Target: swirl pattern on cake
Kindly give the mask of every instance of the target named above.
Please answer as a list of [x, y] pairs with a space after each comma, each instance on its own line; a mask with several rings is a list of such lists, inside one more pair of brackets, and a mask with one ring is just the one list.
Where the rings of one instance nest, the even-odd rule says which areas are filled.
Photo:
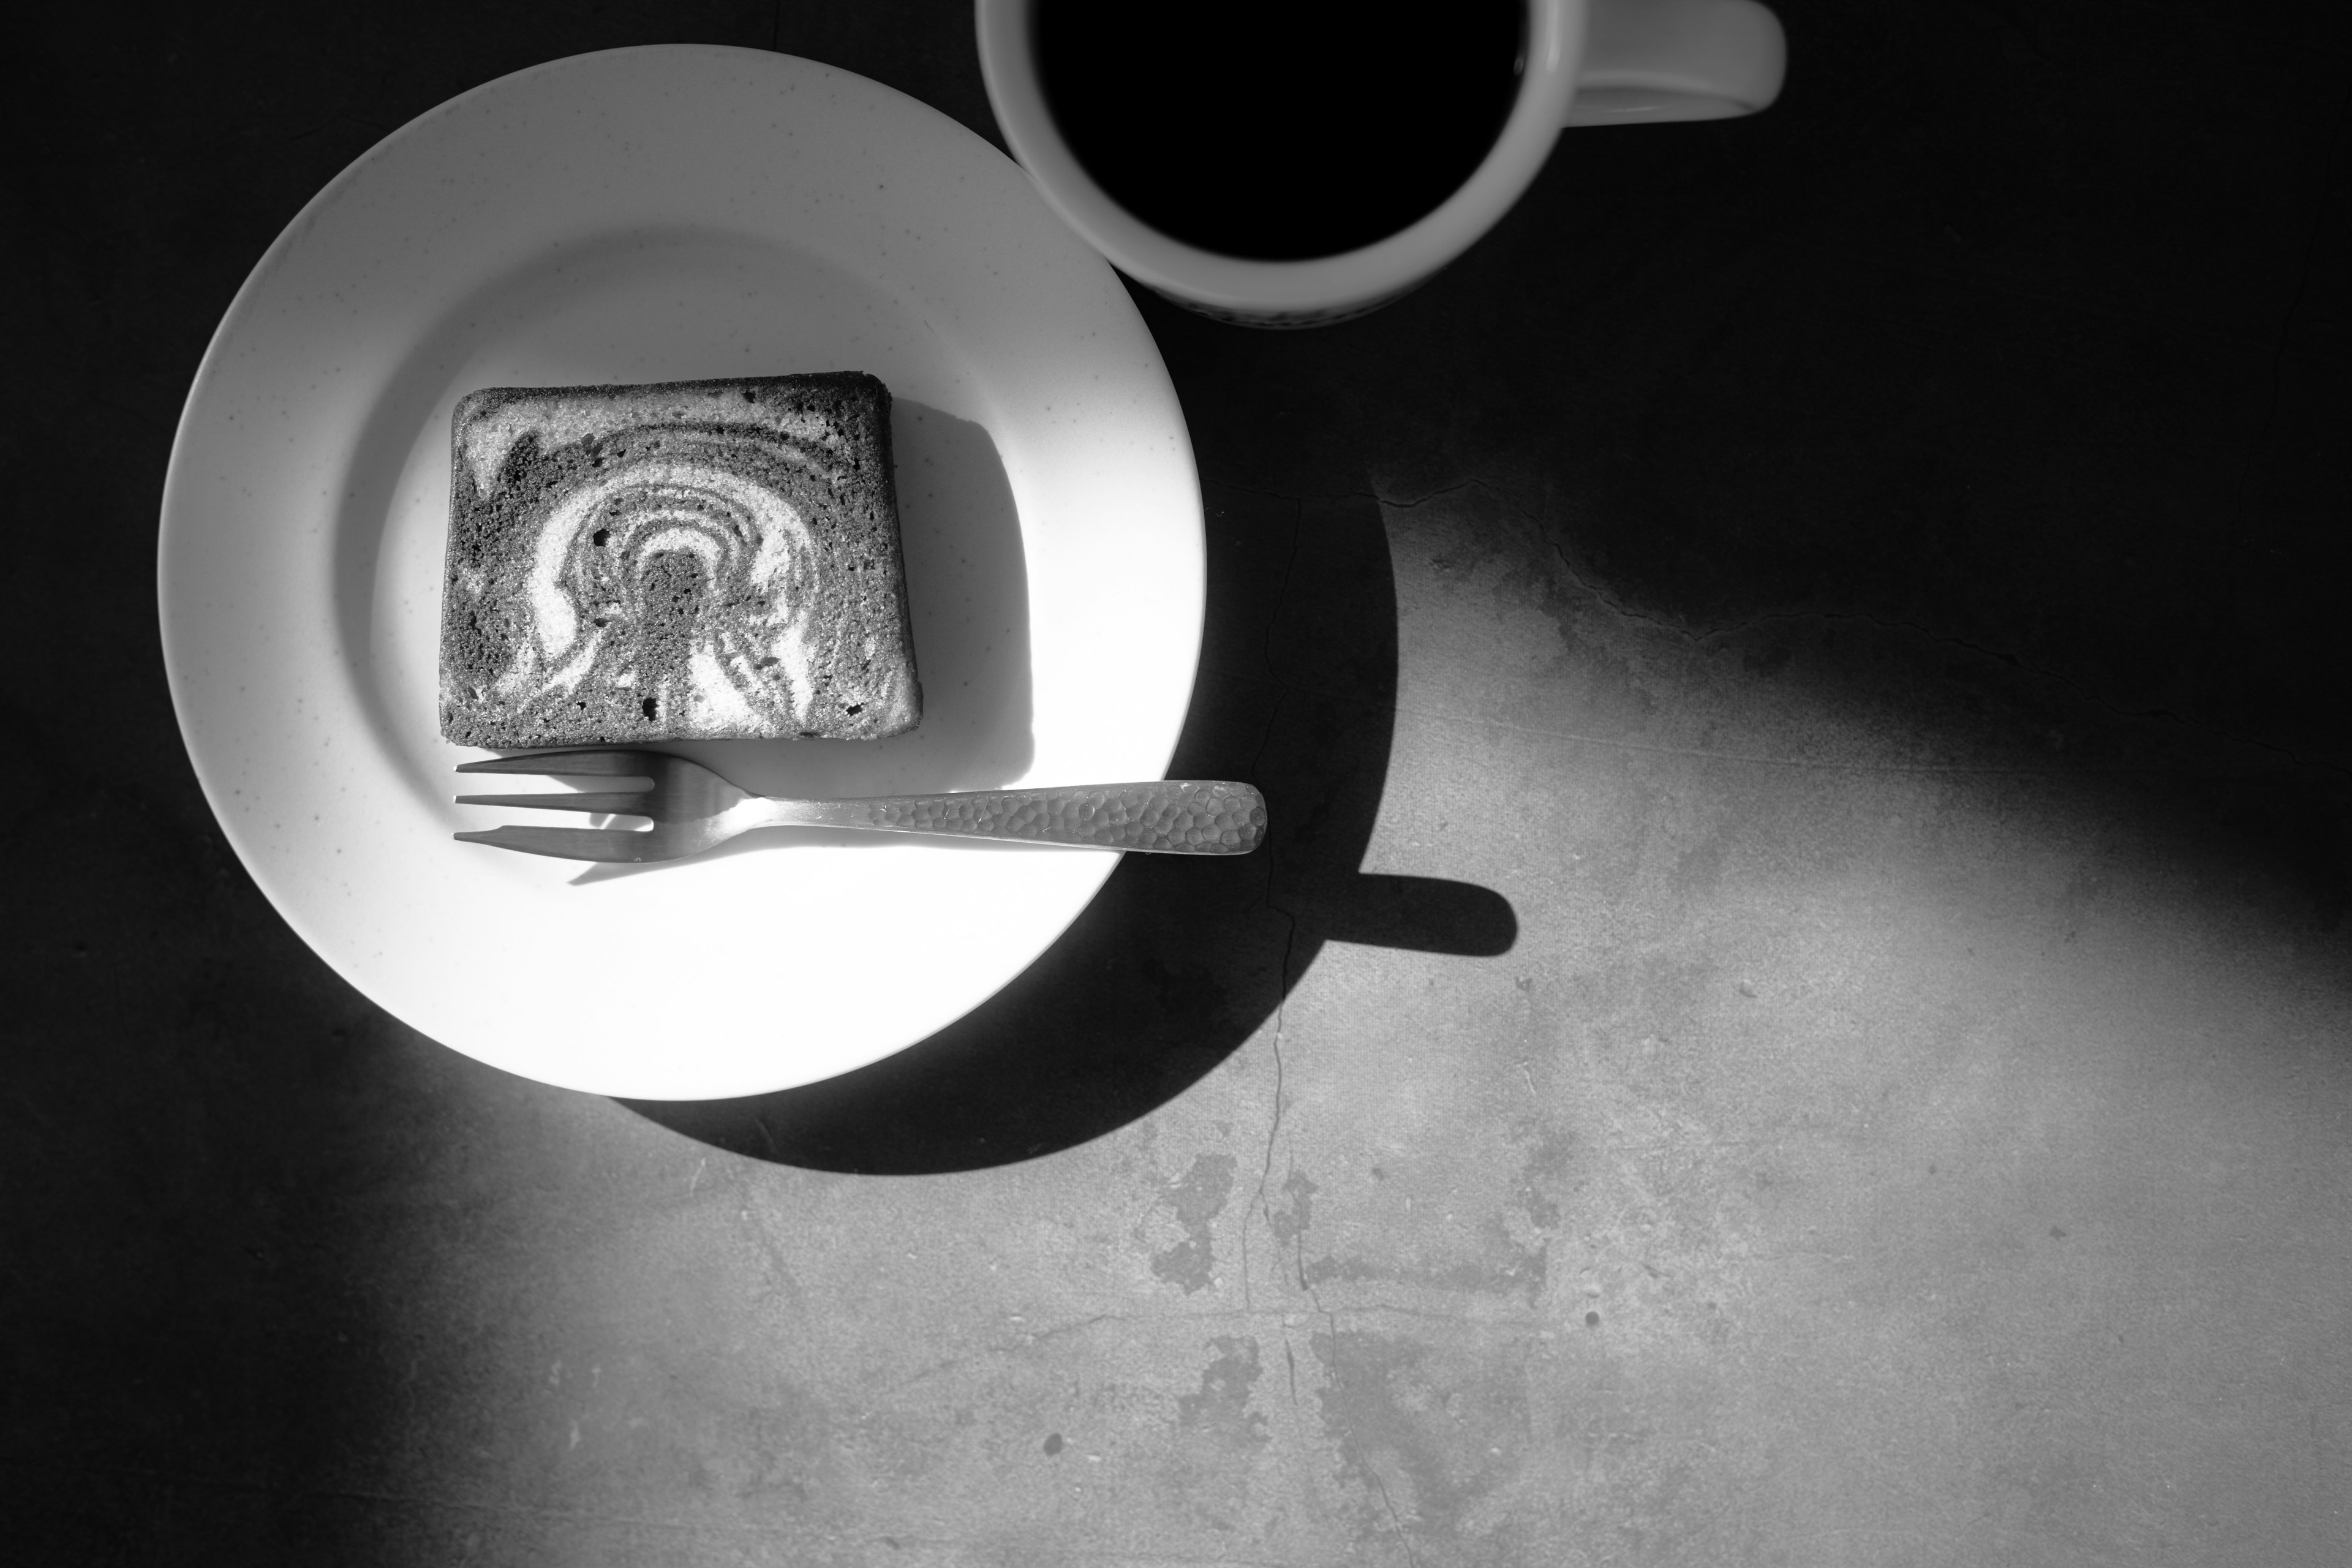
[[492, 390], [466, 398], [454, 419], [451, 530], [443, 626], [442, 718], [446, 738], [485, 746], [528, 746], [669, 738], [877, 737], [908, 729], [919, 714], [888, 458], [887, 392], [870, 376], [842, 374], [632, 387]]

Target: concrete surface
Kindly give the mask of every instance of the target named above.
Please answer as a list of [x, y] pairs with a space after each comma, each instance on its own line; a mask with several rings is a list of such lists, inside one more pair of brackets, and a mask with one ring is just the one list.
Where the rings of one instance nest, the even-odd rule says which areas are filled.
[[992, 134], [959, 6], [497, 13], [457, 46], [389, 17], [196, 24], [117, 53], [95, 21], [57, 20], [24, 57], [11, 308], [51, 379], [11, 413], [17, 453], [108, 458], [22, 479], [7, 614], [30, 629], [9, 730], [65, 750], [37, 771], [10, 911], [0, 1468], [19, 1560], [41, 1563], [1044, 1564], [2341, 1564], [2352, 1550], [2352, 942], [2337, 552], [2345, 503], [2344, 26], [2315, 8], [2236, 24], [2189, 7], [2096, 7], [2054, 21], [1997, 8], [1790, 5], [1791, 97], [1752, 124], [1591, 133], [1478, 252], [1391, 311], [1311, 335], [1242, 333], [1142, 300], [1192, 418], [1211, 506], [1213, 625], [1180, 770], [1255, 779], [1276, 814], [1271, 850], [1229, 867], [1132, 860], [1041, 968], [940, 1039], [835, 1084], [727, 1106], [629, 1106], [513, 1080], [440, 1048], [341, 986], [271, 913], [217, 839], [176, 746], [144, 595], [170, 421], [213, 321], [274, 230], [337, 168], [404, 118], [514, 65], [609, 44], [686, 37], [791, 48], [893, 82]]

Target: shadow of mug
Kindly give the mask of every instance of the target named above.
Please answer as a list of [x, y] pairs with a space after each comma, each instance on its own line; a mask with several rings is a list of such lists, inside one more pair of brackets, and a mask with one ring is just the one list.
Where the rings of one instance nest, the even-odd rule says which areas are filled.
[[1209, 608], [1200, 678], [1170, 776], [1237, 778], [1255, 784], [1268, 798], [1272, 829], [1261, 853], [1231, 860], [1129, 855], [1079, 919], [1030, 969], [956, 1024], [898, 1055], [830, 1080], [763, 1096], [719, 1102], [624, 1101], [647, 1119], [712, 1145], [775, 1163], [845, 1173], [915, 1174], [983, 1168], [1053, 1153], [1114, 1131], [1171, 1100], [1234, 1052], [1266, 1023], [1328, 942], [1347, 942], [1419, 952], [1492, 957], [1514, 945], [1517, 920], [1500, 894], [1463, 882], [1363, 873], [1386, 777], [1398, 684], [1395, 589], [1381, 515], [1369, 498], [1301, 504], [1207, 485]]

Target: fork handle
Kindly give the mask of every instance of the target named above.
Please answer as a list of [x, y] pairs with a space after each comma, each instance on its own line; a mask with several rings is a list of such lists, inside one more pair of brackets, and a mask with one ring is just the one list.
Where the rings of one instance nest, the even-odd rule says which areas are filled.
[[856, 800], [772, 802], [776, 825], [832, 826], [906, 834], [1017, 840], [1160, 853], [1235, 855], [1255, 849], [1268, 820], [1263, 796], [1249, 784], [1220, 781], [1161, 781], [1146, 783], [865, 798]]

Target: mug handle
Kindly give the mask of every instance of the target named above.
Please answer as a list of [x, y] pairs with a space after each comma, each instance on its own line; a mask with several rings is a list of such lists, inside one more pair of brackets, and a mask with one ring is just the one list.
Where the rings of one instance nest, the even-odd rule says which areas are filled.
[[1564, 127], [1721, 119], [1757, 112], [1771, 104], [1780, 94], [1786, 69], [1786, 38], [1776, 15], [1754, 0], [1589, 0], [1586, 44], [1576, 91], [1563, 120]]

